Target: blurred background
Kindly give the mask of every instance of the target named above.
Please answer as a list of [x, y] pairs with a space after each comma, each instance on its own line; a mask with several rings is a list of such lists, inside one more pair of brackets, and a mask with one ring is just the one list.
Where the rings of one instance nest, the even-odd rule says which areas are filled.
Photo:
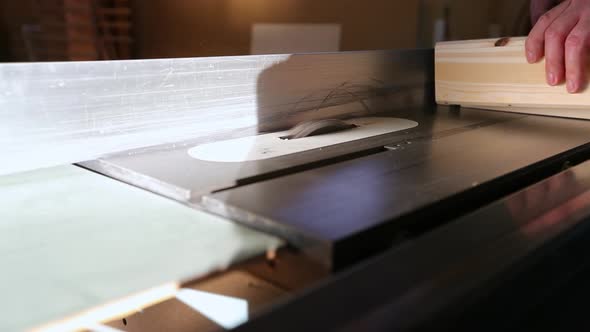
[[51, 61], [186, 57], [361, 50], [432, 47], [435, 41], [524, 35], [530, 30], [528, 0], [273, 0], [0, 0], [0, 61]]

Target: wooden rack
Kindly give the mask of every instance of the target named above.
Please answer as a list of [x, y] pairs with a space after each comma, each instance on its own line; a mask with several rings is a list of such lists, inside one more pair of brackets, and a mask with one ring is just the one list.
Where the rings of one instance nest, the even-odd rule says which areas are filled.
[[35, 15], [38, 21], [38, 29], [29, 29], [27, 34], [23, 33], [29, 57], [32, 60], [62, 61], [67, 60], [98, 60], [129, 59], [131, 55], [131, 46], [133, 41], [131, 37], [132, 22], [131, 24], [132, 10], [130, 0], [34, 0]]

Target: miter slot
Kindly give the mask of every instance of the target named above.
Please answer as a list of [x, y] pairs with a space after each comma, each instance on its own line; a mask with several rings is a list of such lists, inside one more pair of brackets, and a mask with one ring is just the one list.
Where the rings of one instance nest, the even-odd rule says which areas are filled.
[[429, 139], [417, 140], [397, 150], [392, 150], [272, 179], [205, 196], [202, 202], [205, 209], [256, 228], [261, 227], [295, 245], [313, 243], [316, 248], [324, 248], [324, 252], [315, 252], [315, 259], [337, 270], [399, 242], [400, 236], [407, 232], [413, 236], [443, 225], [447, 222], [560, 171], [564, 165], [577, 163], [590, 158], [590, 122], [534, 116], [524, 116], [474, 129]]
[[222, 188], [211, 191], [211, 193], [216, 193], [251, 184], [297, 173], [315, 169], [331, 165], [364, 157], [381, 153], [387, 151], [386, 147], [382, 146], [377, 147], [352, 153], [338, 156], [332, 158], [319, 160], [305, 164], [295, 165], [291, 167], [284, 168], [274, 171], [265, 173], [261, 173], [253, 176], [236, 179], [234, 186]]
[[218, 192], [253, 183], [350, 160], [386, 151], [382, 145], [363, 149], [355, 146], [362, 144], [363, 140], [386, 134], [390, 134], [418, 126], [417, 122], [404, 119], [388, 117], [366, 117], [345, 120], [337, 119], [325, 119], [306, 121], [294, 126], [290, 131], [266, 134], [196, 146], [188, 151], [189, 155], [198, 160], [213, 162], [240, 163], [261, 161], [272, 158], [276, 158], [323, 149], [340, 144], [346, 144], [352, 147], [348, 152], [305, 163], [289, 165], [272, 171], [260, 172], [251, 176], [237, 177], [233, 185], [212, 190], [212, 192]]
[[[82, 164], [100, 173], [182, 202], [198, 203], [203, 195], [270, 179], [306, 171], [385, 152], [384, 147], [410, 141], [414, 145], [468, 132], [475, 132], [504, 122], [522, 118], [527, 116], [515, 114], [464, 109], [454, 112], [444, 105], [433, 109], [410, 108], [394, 112], [395, 118], [390, 114], [379, 114], [372, 118], [360, 118], [343, 120], [358, 126], [344, 131], [291, 140], [281, 140], [280, 136], [286, 136], [289, 131], [251, 136], [244, 135], [239, 138], [209, 143], [181, 142], [175, 144], [114, 155]], [[404, 128], [420, 123], [417, 127]]]

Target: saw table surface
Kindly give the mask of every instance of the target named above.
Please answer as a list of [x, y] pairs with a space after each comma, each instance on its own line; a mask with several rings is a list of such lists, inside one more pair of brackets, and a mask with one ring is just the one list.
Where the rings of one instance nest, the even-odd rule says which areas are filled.
[[[428, 209], [430, 214], [413, 218], [420, 223], [433, 223], [456, 210], [473, 208], [484, 194], [491, 200], [497, 194], [551, 167], [559, 169], [574, 153], [588, 148], [586, 144], [590, 139], [590, 121], [464, 109], [455, 111], [440, 106], [428, 125], [424, 121], [411, 135], [390, 137], [391, 141], [384, 145], [387, 151], [206, 195], [203, 200], [204, 206], [214, 212], [282, 236], [302, 247], [309, 247], [322, 263], [332, 267], [350, 264], [364, 251], [368, 253], [391, 244], [409, 221], [411, 214]], [[438, 119], [447, 119], [450, 113], [459, 118], [479, 117], [481, 121], [444, 131], [433, 130]], [[397, 222], [401, 218], [406, 218], [406, 223]]]
[[15, 331], [33, 328], [153, 287], [194, 278], [228, 267], [232, 263], [260, 254], [280, 244], [278, 239], [252, 231], [230, 222], [74, 166], [64, 166], [43, 170], [0, 177], [0, 264], [3, 268], [0, 277], [0, 331]]
[[[82, 163], [86, 167], [107, 175], [180, 201], [192, 200], [198, 202], [201, 195], [242, 184], [257, 181], [262, 178], [271, 177], [281, 173], [291, 173], [295, 169], [306, 169], [318, 164], [326, 164], [325, 160], [347, 160], [352, 155], [361, 155], [375, 152], [391, 142], [411, 140], [417, 137], [444, 135], [513, 118], [514, 114], [474, 110], [460, 114], [445, 111], [444, 107], [440, 112], [418, 108], [413, 108], [401, 111], [391, 111], [378, 115], [395, 120], [395, 117], [411, 120], [397, 120], [419, 124], [414, 127], [396, 131], [393, 125], [391, 132], [359, 140], [332, 145], [292, 154], [267, 159], [239, 162], [215, 162], [193, 158], [189, 155], [194, 148], [191, 144], [178, 144], [172, 148], [154, 148], [141, 151], [110, 156]], [[286, 143], [277, 139], [277, 146]], [[319, 136], [310, 139], [323, 139]]]

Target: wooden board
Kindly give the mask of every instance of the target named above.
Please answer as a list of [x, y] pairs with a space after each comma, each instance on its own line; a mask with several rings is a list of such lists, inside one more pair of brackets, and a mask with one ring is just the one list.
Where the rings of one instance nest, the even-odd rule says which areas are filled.
[[[27, 329], [70, 316], [79, 318], [79, 313], [151, 288], [190, 280], [227, 267], [232, 263], [264, 253], [268, 248], [281, 245], [278, 239], [246, 229], [226, 220], [199, 211], [74, 166], [64, 166], [45, 170], [0, 177], [0, 264], [3, 268], [0, 277], [0, 330], [12, 331]], [[155, 300], [144, 293], [143, 299], [150, 302]], [[162, 294], [174, 293], [174, 287], [163, 287], [171, 290]]]
[[471, 107], [485, 108], [516, 112], [590, 119], [590, 93], [589, 89], [577, 94], [568, 94], [564, 84], [550, 86], [546, 83], [545, 66], [544, 61], [530, 65], [525, 58], [525, 37], [497, 39], [437, 43], [435, 54], [435, 68], [436, 102], [443, 104], [453, 104]]

